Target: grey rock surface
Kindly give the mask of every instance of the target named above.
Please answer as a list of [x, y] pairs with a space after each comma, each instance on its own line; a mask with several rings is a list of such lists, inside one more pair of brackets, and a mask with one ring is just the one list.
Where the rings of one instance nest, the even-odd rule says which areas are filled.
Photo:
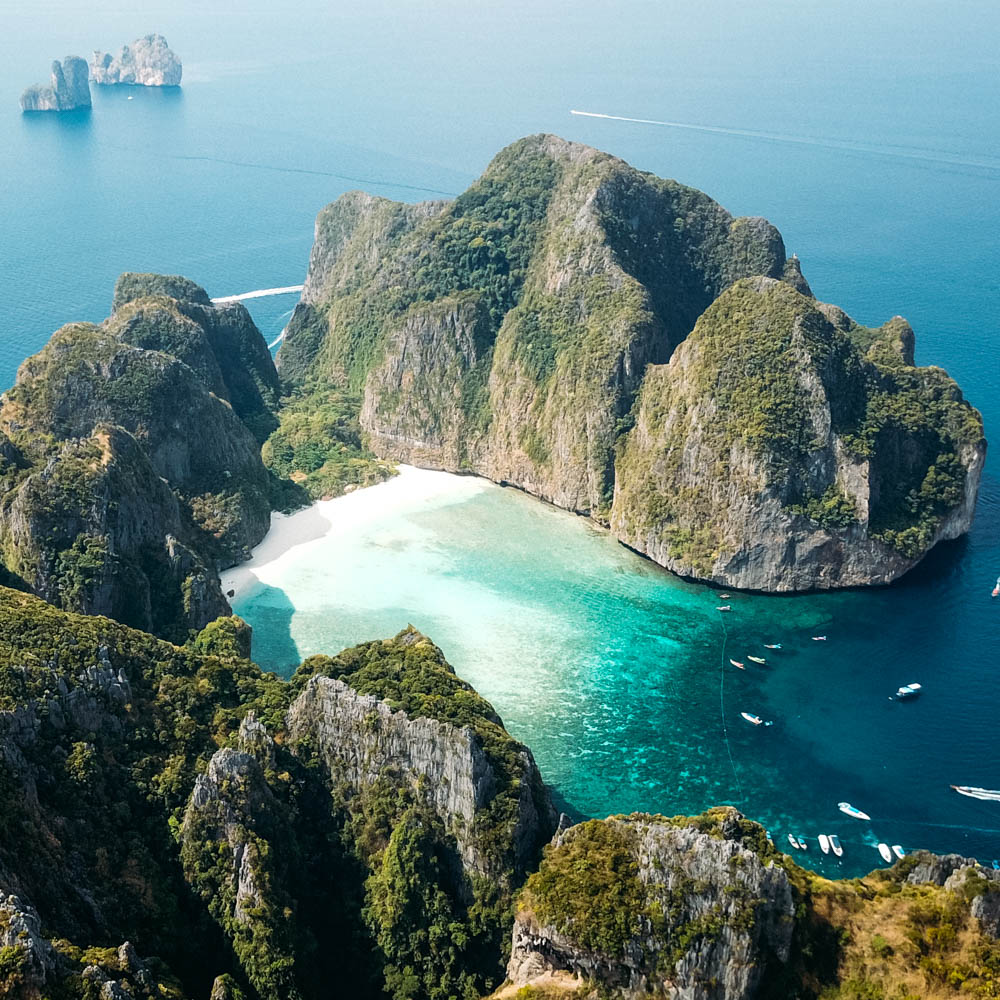
[[89, 85], [89, 72], [86, 61], [80, 57], [69, 55], [61, 63], [57, 60], [52, 63], [51, 80], [49, 85], [40, 84], [29, 87], [21, 94], [20, 103], [22, 111], [69, 111], [90, 108], [92, 103]]
[[95, 50], [93, 59], [90, 65], [90, 74], [94, 82], [101, 85], [112, 85], [121, 84], [151, 86], [179, 86], [182, 75], [182, 64], [180, 59], [169, 47], [163, 35], [152, 33], [123, 46], [117, 54]]

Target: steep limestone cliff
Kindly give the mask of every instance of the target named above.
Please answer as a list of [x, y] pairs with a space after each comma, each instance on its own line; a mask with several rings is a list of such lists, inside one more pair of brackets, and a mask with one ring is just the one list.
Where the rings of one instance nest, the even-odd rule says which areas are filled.
[[89, 68], [91, 77], [95, 83], [102, 85], [126, 84], [150, 86], [179, 86], [182, 78], [182, 64], [180, 59], [169, 47], [165, 38], [155, 32], [122, 46], [116, 56], [96, 49]]
[[791, 952], [796, 900], [787, 872], [772, 858], [762, 857], [753, 841], [760, 831], [733, 810], [720, 810], [700, 820], [667, 821], [661, 817], [639, 816], [591, 821], [560, 833], [521, 894], [507, 977], [518, 986], [554, 972], [566, 972], [624, 995], [662, 994], [696, 1000], [750, 1000], [770, 967], [787, 963]]
[[839, 310], [815, 302], [783, 282], [760, 278], [740, 282], [722, 294], [704, 314], [668, 364], [649, 368], [635, 409], [635, 425], [621, 441], [611, 528], [622, 541], [676, 572], [733, 586], [780, 591], [891, 582], [912, 567], [935, 542], [960, 536], [971, 524], [985, 452], [981, 419], [941, 369], [912, 367], [912, 331], [899, 317], [877, 331], [859, 327]]
[[21, 110], [25, 112], [42, 111], [69, 111], [90, 108], [92, 104], [88, 79], [89, 73], [86, 61], [76, 56], [66, 56], [61, 64], [57, 59], [52, 65], [50, 85], [33, 85], [23, 92], [20, 99]]
[[[796, 257], [786, 258], [780, 233], [763, 218], [734, 218], [701, 192], [645, 174], [606, 154], [550, 136], [533, 136], [501, 151], [481, 178], [454, 202], [405, 207], [353, 192], [324, 210], [319, 217], [306, 287], [278, 358], [283, 374], [298, 387], [300, 411], [333, 389], [360, 396], [360, 423], [376, 455], [430, 467], [472, 471], [610, 524], [621, 539], [675, 571], [729, 585], [775, 591], [889, 582], [913, 565], [938, 541], [962, 534], [970, 523], [985, 448], [977, 417], [942, 371], [913, 368], [913, 332], [899, 317], [877, 330], [862, 328], [838, 309], [815, 301]], [[833, 390], [800, 358], [800, 388], [786, 392], [791, 354], [754, 348], [752, 372], [739, 352], [747, 341], [736, 313], [720, 302], [735, 283], [755, 276], [802, 301], [792, 308], [778, 293], [762, 293], [760, 323], [776, 330], [798, 309], [818, 328], [806, 350], [830, 355], [838, 371], [833, 404], [823, 394]], [[700, 362], [700, 388], [685, 391], [685, 402], [701, 393], [701, 410], [724, 413], [706, 429], [687, 417], [682, 430], [691, 434], [679, 479], [663, 472], [662, 442], [632, 427], [651, 406], [666, 377], [692, 365], [681, 347], [703, 313], [702, 327], [716, 327], [718, 347]], [[818, 441], [764, 471], [761, 461], [714, 431], [747, 418], [774, 432], [773, 453], [785, 449], [784, 435], [815, 433]], [[752, 386], [758, 412], [727, 418], [723, 395], [739, 382]], [[949, 415], [942, 434], [906, 415], [925, 405]], [[822, 412], [832, 407], [834, 426], [824, 430]], [[856, 501], [856, 524], [843, 520]]]
[[[56, 332], [43, 350], [22, 364], [16, 383], [0, 403], [0, 425], [6, 444], [0, 451], [0, 547], [6, 569], [31, 590], [67, 608], [113, 617], [162, 635], [181, 636], [228, 611], [215, 572], [243, 558], [268, 530], [272, 483], [261, 461], [259, 443], [273, 426], [279, 386], [262, 338], [241, 306], [212, 307], [203, 291], [185, 292], [175, 279], [127, 274], [116, 294], [116, 311], [103, 325], [71, 324]], [[144, 291], [185, 293], [183, 300]]]

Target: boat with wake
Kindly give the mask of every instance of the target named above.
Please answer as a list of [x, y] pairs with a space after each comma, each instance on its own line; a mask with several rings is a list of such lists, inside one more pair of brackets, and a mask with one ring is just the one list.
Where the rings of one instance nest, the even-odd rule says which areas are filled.
[[950, 787], [957, 792], [962, 795], [985, 801], [1000, 801], [1000, 790], [991, 790], [983, 788], [971, 786], [963, 786], [951, 785]]
[[866, 813], [845, 801], [838, 803], [838, 809], [846, 815], [859, 820], [866, 821], [870, 821], [870, 816]]
[[821, 635], [819, 636], [813, 636], [811, 637], [813, 641], [827, 641], [827, 635]]

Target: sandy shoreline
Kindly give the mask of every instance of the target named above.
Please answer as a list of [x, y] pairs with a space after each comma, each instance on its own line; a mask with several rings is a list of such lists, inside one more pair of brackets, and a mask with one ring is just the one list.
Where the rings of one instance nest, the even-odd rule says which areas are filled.
[[253, 549], [252, 559], [220, 573], [222, 589], [231, 601], [240, 599], [257, 585], [266, 584], [303, 555], [302, 547], [315, 545], [332, 536], [345, 534], [377, 521], [402, 508], [411, 509], [422, 502], [435, 507], [453, 498], [459, 500], [494, 486], [488, 480], [400, 465], [398, 475], [386, 481], [328, 500], [322, 500], [289, 515], [273, 511], [269, 531], [260, 544]]

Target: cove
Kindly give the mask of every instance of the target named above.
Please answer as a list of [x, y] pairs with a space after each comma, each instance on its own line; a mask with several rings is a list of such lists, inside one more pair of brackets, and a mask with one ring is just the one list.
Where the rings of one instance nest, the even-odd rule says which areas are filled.
[[[1000, 853], [1000, 805], [959, 798], [949, 784], [998, 785], [988, 663], [996, 648], [996, 604], [982, 586], [966, 601], [962, 577], [977, 560], [964, 541], [936, 550], [926, 564], [892, 588], [787, 597], [737, 593], [723, 601], [717, 589], [680, 580], [621, 546], [590, 522], [484, 480], [404, 467], [396, 479], [275, 521], [252, 562], [223, 574], [224, 589], [236, 588], [233, 609], [254, 627], [253, 658], [286, 677], [304, 657], [395, 634], [410, 623], [437, 642], [456, 671], [494, 705], [511, 733], [529, 746], [565, 808], [583, 817], [642, 811], [674, 815], [730, 802], [767, 827], [782, 850], [789, 832], [807, 838], [809, 852], [793, 852], [799, 862], [830, 874], [858, 875], [881, 865], [875, 846], [878, 841], [991, 858]], [[924, 685], [923, 697], [908, 705], [888, 701], [895, 688], [912, 680]], [[846, 849], [841, 861], [820, 854], [817, 834], [837, 833]], [[845, 799], [872, 815], [872, 823], [853, 821], [836, 810]], [[765, 729], [743, 721], [742, 710], [775, 722]], [[988, 481], [981, 507], [995, 508], [996, 483]], [[748, 654], [766, 657], [764, 667], [747, 660]]]

